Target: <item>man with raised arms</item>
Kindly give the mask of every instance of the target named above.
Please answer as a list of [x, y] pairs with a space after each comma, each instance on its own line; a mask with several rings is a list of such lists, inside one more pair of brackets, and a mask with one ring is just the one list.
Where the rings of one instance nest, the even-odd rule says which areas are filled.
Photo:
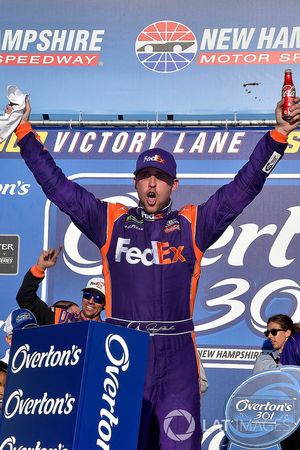
[[195, 353], [192, 316], [199, 277], [201, 260], [204, 253], [262, 189], [266, 179], [282, 156], [287, 145], [287, 135], [300, 124], [299, 98], [296, 98], [292, 111], [292, 122], [282, 120], [281, 112], [282, 102], [277, 103], [275, 129], [265, 134], [256, 146], [249, 160], [230, 183], [220, 188], [202, 205], [186, 205], [178, 211], [172, 209], [171, 194], [177, 190], [179, 182], [176, 176], [176, 163], [171, 153], [159, 148], [150, 149], [140, 154], [136, 163], [134, 182], [139, 198], [139, 206], [128, 209], [125, 205], [102, 202], [81, 186], [67, 179], [33, 131], [29, 122], [30, 106], [28, 99], [23, 119], [16, 131], [22, 156], [48, 198], [70, 217], [74, 223], [101, 251], [106, 289], [106, 318], [112, 323], [150, 332], [151, 340], [138, 446], [138, 450], [159, 448], [163, 450], [193, 450], [201, 448], [200, 401], [197, 360]]

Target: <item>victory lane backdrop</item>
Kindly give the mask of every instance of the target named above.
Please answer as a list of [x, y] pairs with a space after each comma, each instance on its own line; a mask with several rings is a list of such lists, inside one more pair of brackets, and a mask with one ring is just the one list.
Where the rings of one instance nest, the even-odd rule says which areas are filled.
[[[290, 135], [290, 143], [284, 158], [276, 167], [258, 198], [247, 208], [205, 254], [194, 314], [197, 346], [209, 378], [209, 389], [202, 397], [202, 423], [206, 447], [212, 440], [221, 442], [224, 437], [224, 410], [227, 399], [237, 386], [250, 375], [253, 364], [264, 343], [263, 333], [268, 315], [281, 312], [299, 320], [300, 291], [299, 284], [299, 165], [298, 161], [299, 131]], [[43, 128], [40, 134], [46, 146], [67, 176], [89, 189], [99, 198], [132, 206], [138, 204], [132, 176], [138, 154], [149, 146], [159, 144], [174, 154], [178, 164], [178, 174], [181, 185], [173, 199], [176, 208], [188, 203], [202, 204], [219, 186], [230, 181], [249, 156], [255, 144], [266, 130], [226, 129], [189, 130], [145, 129], [127, 131], [102, 129], [92, 130]], [[22, 160], [14, 136], [2, 145], [0, 154], [1, 191], [1, 240], [6, 246], [2, 251], [13, 250], [18, 273], [7, 273], [6, 255], [2, 255], [1, 294], [1, 318], [3, 322], [11, 310], [16, 307], [15, 295], [27, 270], [35, 264], [41, 248], [64, 246], [56, 266], [46, 272], [46, 278], [41, 287], [40, 294], [51, 305], [55, 300], [66, 299], [81, 303], [81, 291], [89, 278], [102, 274], [102, 262], [98, 249], [86, 239], [62, 212], [47, 200]], [[226, 379], [226, 384], [220, 384], [219, 379]], [[2, 355], [5, 350], [3, 332]], [[65, 139], [69, 145], [62, 146]]]
[[[174, 118], [210, 119], [273, 118], [275, 105], [279, 98], [285, 68], [292, 68], [296, 90], [300, 83], [297, 67], [300, 57], [300, 36], [298, 1], [288, 0], [284, 5], [278, 0], [243, 2], [217, 0], [198, 2], [144, 0], [142, 9], [139, 2], [131, 0], [130, 7], [116, 0], [80, 2], [76, 0], [42, 2], [30, 0], [25, 5], [19, 0], [2, 5], [0, 21], [0, 91], [4, 110], [6, 85], [15, 84], [30, 95], [33, 119], [41, 120], [48, 115], [50, 119], [116, 119], [120, 114], [127, 118], [166, 119], [168, 114], [174, 114]], [[300, 133], [290, 134], [288, 153], [275, 170], [261, 194], [205, 255], [195, 309], [196, 341], [209, 378], [209, 389], [202, 397], [202, 425], [204, 432], [204, 449], [210, 445], [218, 450], [225, 438], [223, 429], [225, 403], [238, 384], [251, 374], [253, 363], [261, 349], [266, 317], [276, 312], [284, 312], [299, 321], [299, 151]], [[256, 142], [266, 130], [228, 129], [191, 130], [135, 129], [76, 129], [68, 128], [38, 129], [40, 137], [66, 174], [85, 186], [100, 197], [134, 206], [137, 201], [132, 182], [133, 164], [141, 150], [158, 145], [173, 153], [177, 160], [181, 186], [174, 198], [175, 207], [188, 203], [201, 203], [222, 184], [229, 181], [248, 158]], [[102, 263], [97, 249], [71, 225], [69, 219], [50, 204], [21, 159], [14, 136], [0, 145], [0, 263], [1, 325], [11, 310], [16, 307], [15, 296], [25, 273], [35, 262], [42, 248], [63, 244], [64, 248], [56, 267], [48, 271], [40, 294], [50, 304], [62, 298], [81, 302], [81, 289], [92, 276], [101, 274]], [[0, 347], [4, 355], [4, 332]]]

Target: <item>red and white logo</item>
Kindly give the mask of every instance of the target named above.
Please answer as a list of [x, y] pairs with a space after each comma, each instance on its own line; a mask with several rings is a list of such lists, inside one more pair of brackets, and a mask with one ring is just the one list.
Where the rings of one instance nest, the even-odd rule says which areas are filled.
[[185, 25], [175, 21], [159, 21], [151, 24], [142, 30], [137, 38], [135, 48], [138, 59], [147, 69], [157, 72], [164, 73], [176, 72], [184, 68], [190, 64], [196, 55], [197, 49], [197, 42], [194, 33]]

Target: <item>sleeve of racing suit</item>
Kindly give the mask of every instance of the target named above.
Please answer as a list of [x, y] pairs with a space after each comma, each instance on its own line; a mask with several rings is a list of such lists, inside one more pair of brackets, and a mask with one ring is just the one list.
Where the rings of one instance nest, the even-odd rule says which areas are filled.
[[78, 228], [93, 242], [100, 248], [105, 243], [106, 217], [106, 213], [107, 203], [96, 199], [94, 195], [78, 184], [68, 179], [56, 164], [49, 152], [45, 149], [32, 130], [29, 123], [27, 125], [27, 133], [19, 140], [18, 144], [21, 150], [21, 155], [37, 181], [41, 186], [46, 196], [50, 200], [60, 209], [67, 214]]
[[[198, 206], [196, 237], [196, 242], [202, 253], [215, 242], [232, 222], [255, 197], [261, 191], [267, 177], [276, 164], [281, 158], [287, 145], [287, 142], [276, 140], [267, 132], [257, 144], [248, 161], [239, 171], [235, 177], [234, 180], [218, 189], [204, 204]], [[275, 131], [272, 135], [276, 138], [279, 133]]]
[[38, 297], [37, 292], [40, 282], [43, 280], [44, 276], [35, 276], [32, 272], [33, 268], [26, 273], [21, 286], [17, 294], [17, 302], [20, 308], [25, 308], [29, 310], [33, 313], [36, 318], [39, 325], [45, 325], [54, 324], [54, 311], [50, 308]]

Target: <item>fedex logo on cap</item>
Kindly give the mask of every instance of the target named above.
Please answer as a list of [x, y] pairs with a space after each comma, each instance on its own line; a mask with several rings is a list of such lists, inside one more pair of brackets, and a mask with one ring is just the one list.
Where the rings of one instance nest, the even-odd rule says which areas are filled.
[[172, 154], [165, 150], [158, 148], [150, 149], [145, 152], [140, 154], [137, 160], [136, 166], [135, 175], [141, 170], [145, 168], [151, 167], [155, 167], [161, 170], [169, 175], [170, 177], [175, 178], [176, 176], [176, 163], [174, 158]]
[[82, 291], [86, 290], [93, 289], [97, 291], [103, 293], [101, 294], [105, 295], [105, 289], [104, 280], [105, 279], [96, 277], [89, 280], [85, 288], [82, 289]]
[[103, 289], [103, 285], [102, 282], [98, 281], [99, 282], [95, 282], [91, 281], [90, 283], [90, 287], [94, 287], [96, 288]]
[[165, 162], [165, 161], [161, 156], [156, 154], [157, 155], [151, 156], [153, 157], [147, 156], [144, 157], [144, 161], [142, 162], [156, 162], [164, 164]]

